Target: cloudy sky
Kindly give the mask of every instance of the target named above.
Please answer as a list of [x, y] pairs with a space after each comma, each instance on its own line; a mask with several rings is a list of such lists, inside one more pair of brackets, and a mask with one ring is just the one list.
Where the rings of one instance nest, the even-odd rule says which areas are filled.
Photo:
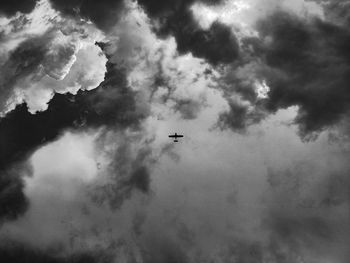
[[[1, 0], [0, 5], [0, 263], [79, 263], [349, 263], [350, 247], [350, 0], [73, 0]], [[176, 132], [185, 136], [175, 144], [167, 135]]]

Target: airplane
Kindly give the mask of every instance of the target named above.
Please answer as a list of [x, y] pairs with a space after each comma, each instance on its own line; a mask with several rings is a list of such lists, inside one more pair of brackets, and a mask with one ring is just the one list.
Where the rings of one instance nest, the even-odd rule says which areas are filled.
[[171, 138], [175, 138], [174, 141], [174, 142], [178, 142], [177, 138], [185, 137], [182, 135], [178, 135], [176, 132], [174, 135], [170, 135], [167, 137]]

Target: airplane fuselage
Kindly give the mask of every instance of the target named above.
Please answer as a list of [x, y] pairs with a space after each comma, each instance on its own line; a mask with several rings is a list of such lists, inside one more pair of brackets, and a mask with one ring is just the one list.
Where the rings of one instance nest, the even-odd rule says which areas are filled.
[[178, 138], [185, 137], [183, 135], [179, 135], [176, 133], [173, 135], [169, 135], [169, 138], [174, 138], [174, 142], [178, 142]]

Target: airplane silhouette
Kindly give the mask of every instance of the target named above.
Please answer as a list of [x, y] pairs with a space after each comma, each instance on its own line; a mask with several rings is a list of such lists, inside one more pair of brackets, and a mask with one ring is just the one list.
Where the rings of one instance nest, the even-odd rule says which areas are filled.
[[172, 138], [174, 138], [174, 142], [178, 142], [177, 138], [185, 137], [182, 135], [178, 135], [176, 132], [174, 135], [170, 135], [167, 137]]

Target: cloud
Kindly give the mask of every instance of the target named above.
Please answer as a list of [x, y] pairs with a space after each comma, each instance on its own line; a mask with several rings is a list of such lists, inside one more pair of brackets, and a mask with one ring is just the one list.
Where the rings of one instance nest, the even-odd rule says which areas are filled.
[[[24, 104], [17, 106], [16, 109], [6, 115], [0, 122], [0, 132], [2, 138], [1, 143], [0, 167], [9, 166], [12, 162], [21, 160], [40, 146], [54, 140], [66, 129], [85, 129], [91, 127], [101, 127], [105, 126], [124, 127], [137, 127], [141, 119], [145, 118], [147, 114], [142, 105], [137, 104], [136, 99], [136, 93], [128, 89], [125, 82], [125, 77], [122, 71], [118, 71], [112, 64], [109, 64], [105, 80], [99, 88], [91, 91], [79, 92], [75, 95], [64, 95], [56, 94], [50, 102], [46, 111], [33, 115], [27, 111], [27, 106]], [[22, 131], [27, 131], [24, 137]]]
[[0, 7], [0, 14], [2, 13], [8, 16], [12, 16], [13, 15], [17, 12], [28, 13], [32, 11], [36, 4], [37, 0], [26, 0], [16, 1], [16, 3], [12, 3], [14, 2], [7, 0], [5, 0], [1, 2]]
[[261, 24], [261, 33], [263, 37], [271, 37], [272, 41], [268, 46], [265, 55], [268, 66], [281, 71], [267, 79], [267, 84], [270, 88], [269, 97], [266, 103], [266, 108], [272, 111], [293, 105], [299, 106], [299, 113], [295, 121], [299, 124], [301, 134], [322, 130], [323, 128], [338, 123], [349, 110], [348, 99], [349, 95], [346, 86], [349, 67], [348, 59], [349, 55], [345, 46], [350, 40], [350, 35], [347, 30], [319, 20], [313, 21], [309, 24], [283, 14], [277, 14], [270, 18], [275, 21], [272, 26], [269, 22]]
[[183, 119], [193, 119], [197, 117], [201, 109], [201, 105], [199, 102], [192, 100], [188, 99], [188, 100], [183, 99], [185, 100], [179, 100], [175, 106], [175, 110], [179, 111], [180, 112]]
[[[314, 178], [314, 172], [309, 170], [314, 168], [300, 164], [295, 167], [296, 171], [280, 171], [280, 174], [273, 174], [274, 177], [281, 181], [276, 184], [271, 185], [271, 197], [274, 201], [278, 197], [280, 201], [270, 206], [268, 215], [264, 223], [265, 226], [271, 234], [271, 242], [274, 256], [279, 257], [283, 256], [284, 258], [291, 257], [296, 259], [296, 255], [302, 255], [306, 259], [329, 259], [333, 258], [336, 262], [346, 262], [348, 254], [344, 245], [347, 241], [350, 233], [346, 223], [347, 217], [336, 215], [338, 211], [348, 206], [349, 200], [349, 196], [338, 199], [341, 195], [333, 193], [331, 195], [328, 189], [333, 187], [339, 179], [339, 175], [335, 175], [333, 171], [328, 171], [324, 174], [320, 175], [321, 179]], [[333, 202], [323, 202], [330, 199], [339, 201]], [[344, 174], [340, 176], [343, 181], [347, 176]], [[285, 249], [289, 252], [285, 254], [280, 250]], [[348, 188], [348, 182], [345, 182], [344, 187]], [[311, 175], [305, 176], [310, 171]], [[338, 229], [342, 229], [341, 234]], [[312, 183], [316, 185], [308, 185]]]
[[154, 164], [157, 161], [148, 143], [141, 134], [146, 131], [142, 130], [138, 134], [118, 133], [111, 132], [104, 135], [99, 138], [98, 142], [101, 148], [101, 155], [104, 155], [107, 162], [105, 170], [101, 171], [101, 175], [104, 179], [97, 182], [95, 186], [92, 186], [91, 196], [96, 204], [101, 205], [105, 204], [113, 210], [120, 209], [126, 200], [130, 199], [136, 189], [139, 193], [147, 194], [151, 194], [150, 180], [151, 182], [151, 171]]
[[149, 191], [150, 187], [150, 175], [148, 170], [145, 166], [141, 166], [133, 171], [133, 172], [130, 179], [130, 184], [141, 191], [146, 193]]
[[[9, 263], [11, 262], [16, 263], [27, 261], [30, 262], [47, 263], [45, 262], [60, 263], [65, 263], [69, 262], [76, 263], [80, 263], [85, 262], [90, 263], [101, 262], [101, 252], [95, 251], [96, 252], [91, 252], [77, 253], [66, 257], [62, 257], [59, 253], [59, 251], [55, 252], [42, 250], [43, 249], [37, 249], [22, 243], [14, 241], [5, 241], [0, 247], [0, 257], [3, 263]], [[108, 260], [107, 256], [103, 256], [103, 260]]]
[[253, 124], [260, 122], [267, 115], [262, 111], [259, 112], [257, 109], [251, 107], [248, 102], [241, 101], [236, 99], [229, 99], [228, 102], [229, 106], [229, 110], [221, 113], [218, 120], [216, 126], [222, 129], [229, 128], [236, 132], [243, 133], [247, 131], [247, 127]]
[[[31, 83], [29, 87], [26, 87], [26, 91], [22, 91], [24, 99], [27, 103], [30, 112], [33, 113], [47, 109], [47, 104], [55, 92], [63, 94], [68, 92], [74, 94], [79, 90], [90, 90], [99, 86], [99, 84], [103, 82], [106, 70], [106, 64], [107, 60], [100, 49], [95, 45], [90, 45], [79, 50], [74, 58], [73, 64], [70, 68], [68, 73], [65, 74], [62, 80], [49, 77], [50, 76], [44, 76], [39, 82]], [[48, 100], [44, 94], [48, 94], [49, 99]]]
[[87, 0], [79, 1], [81, 0], [75, 0], [71, 1], [67, 0], [50, 0], [54, 8], [60, 11], [64, 14], [78, 18], [88, 19], [95, 23], [98, 27], [104, 30], [109, 30], [117, 22], [124, 7], [122, 0], [103, 0], [99, 1]]
[[[44, 33], [7, 45], [12, 51], [27, 46], [20, 44], [28, 40], [63, 55], [64, 60], [56, 60], [54, 55], [46, 65], [49, 73], [32, 87], [51, 85], [57, 91], [48, 103], [47, 109], [34, 114], [28, 113], [29, 100], [19, 105], [0, 120], [0, 177], [6, 187], [0, 189], [4, 202], [2, 207], [14, 207], [5, 210], [0, 234], [3, 241], [12, 240], [23, 245], [21, 250], [29, 259], [32, 250], [39, 256], [32, 260], [74, 261], [79, 253], [96, 255], [100, 261], [115, 262], [184, 262], [188, 263], [261, 262], [348, 262], [349, 226], [348, 137], [325, 131], [312, 141], [304, 144], [296, 134], [298, 128], [307, 127], [307, 133], [342, 123], [344, 130], [348, 121], [332, 108], [332, 97], [340, 106], [347, 103], [338, 93], [347, 94], [341, 86], [342, 68], [347, 65], [346, 49], [342, 44], [346, 30], [341, 27], [308, 15], [276, 12], [275, 6], [266, 5], [267, 11], [257, 20], [256, 35], [237, 34], [240, 49], [239, 59], [209, 64], [209, 56], [193, 52], [194, 46], [186, 46], [191, 53], [178, 51], [177, 26], [160, 31], [183, 12], [185, 19], [193, 19], [190, 29], [211, 38], [210, 27], [214, 22], [204, 27], [193, 16], [193, 1], [149, 2], [141, 4], [146, 13], [135, 2], [126, 4], [117, 24], [105, 31], [105, 38], [94, 46], [90, 40], [74, 54], [78, 58], [70, 65], [73, 39], [69, 38], [55, 46], [40, 38], [50, 34]], [[100, 48], [108, 59], [103, 81], [96, 89], [87, 90], [98, 83], [104, 69], [101, 58], [98, 72], [86, 66], [86, 72], [79, 69], [99, 58]], [[23, 170], [11, 170], [26, 161], [33, 165], [32, 176], [23, 176]], [[176, 131], [186, 135], [179, 143], [172, 143], [167, 136]], [[240, 133], [211, 128], [218, 119], [221, 128], [232, 128]], [[90, 26], [95, 30], [85, 31], [85, 37], [97, 32], [93, 25], [81, 20], [84, 27]], [[89, 18], [80, 13], [59, 18], [70, 19]], [[81, 87], [70, 94], [65, 91], [77, 81]], [[331, 105], [318, 116], [311, 109], [319, 109], [321, 105]], [[303, 1], [293, 1], [296, 10], [303, 10]], [[320, 121], [327, 118], [327, 111], [331, 112], [335, 122]], [[7, 251], [17, 251], [14, 246], [4, 246], [3, 258]], [[232, 24], [219, 20], [227, 29], [236, 30]], [[55, 86], [49, 77], [62, 78]], [[207, 4], [207, 8], [214, 10], [220, 6]], [[25, 77], [28, 72], [15, 63]], [[69, 37], [77, 28], [73, 27], [66, 33]], [[316, 121], [320, 126], [304, 126]], [[300, 118], [304, 113], [311, 118]], [[250, 10], [252, 16], [258, 11]]]
[[162, 39], [158, 38], [156, 34], [152, 32], [150, 22], [146, 14], [134, 3], [129, 4], [126, 12], [119, 23], [115, 25], [113, 32], [109, 36], [110, 40], [104, 44], [104, 49], [110, 58], [111, 62], [119, 65], [125, 69], [128, 84], [134, 90], [142, 93], [148, 100], [151, 107], [151, 111], [156, 110], [158, 104], [167, 104], [168, 108], [180, 113], [182, 117], [191, 118], [195, 118], [202, 109], [208, 106], [206, 100], [207, 93], [210, 87], [216, 85], [212, 78], [214, 70], [210, 71], [211, 67], [204, 59], [195, 58], [192, 54], [179, 54], [177, 50], [177, 45], [173, 37]]
[[[99, 88], [91, 91], [81, 91], [74, 95], [66, 95], [56, 94], [50, 102], [46, 111], [33, 114], [29, 113], [26, 104], [21, 104], [1, 119], [0, 126], [0, 172], [1, 170], [0, 178], [6, 181], [8, 170], [22, 162], [26, 161], [34, 151], [47, 144], [58, 139], [65, 130], [70, 129], [78, 131], [108, 127], [113, 130], [124, 129], [129, 128], [133, 130], [139, 129], [140, 123], [148, 114], [147, 108], [142, 104], [142, 100], [137, 101], [137, 93], [132, 91], [126, 86], [125, 76], [122, 71], [118, 71], [112, 64], [107, 64], [108, 70], [105, 81], [101, 84]], [[139, 163], [131, 173], [131, 177], [125, 182], [126, 186], [131, 190], [134, 186], [142, 191], [147, 191], [148, 187], [148, 169]], [[14, 194], [18, 192], [19, 196], [23, 195], [21, 182], [18, 178], [19, 182], [15, 181], [4, 188], [2, 192], [6, 192], [14, 190]], [[12, 203], [11, 199], [3, 199], [7, 202]]]
[[[50, 251], [51, 255], [55, 256], [55, 250], [62, 257], [82, 252], [102, 250], [106, 254], [117, 255], [121, 252], [118, 246], [112, 244], [131, 239], [136, 223], [142, 228], [142, 221], [137, 223], [133, 218], [142, 216], [142, 210], [136, 212], [132, 209], [128, 212], [121, 212], [133, 204], [137, 206], [140, 200], [146, 203], [150, 193], [149, 184], [149, 174], [152, 170], [152, 154], [144, 143], [140, 134], [123, 132], [104, 134], [99, 131], [91, 131], [75, 133], [67, 132], [58, 140], [41, 148], [33, 154], [29, 161], [33, 169], [32, 176], [24, 178], [24, 187], [23, 191], [29, 204], [25, 214], [13, 221], [4, 223], [0, 229], [2, 240], [13, 240], [27, 245], [37, 250]], [[105, 140], [109, 142], [108, 146], [101, 142]]]
[[[2, 73], [0, 77], [1, 89], [3, 95], [0, 102], [0, 109], [3, 115], [23, 101], [27, 101], [30, 112], [45, 110], [54, 93], [76, 93], [80, 88], [89, 90], [95, 88], [104, 80], [106, 58], [98, 46], [94, 45], [94, 41], [101, 39], [101, 34], [97, 29], [90, 25], [61, 18], [45, 1], [40, 1], [32, 13], [13, 17], [5, 20], [4, 28], [7, 32], [6, 36], [1, 39], [0, 43], [4, 50], [0, 58]], [[49, 12], [54, 18], [46, 17]]]
[[[294, 121], [299, 127], [299, 133], [304, 138], [337, 124], [342, 120], [349, 110], [347, 82], [349, 67], [348, 59], [349, 53], [345, 47], [350, 35], [347, 29], [316, 18], [306, 20], [285, 12], [278, 12], [260, 21], [257, 27], [260, 35], [258, 39], [247, 39], [246, 45], [253, 49], [252, 57], [248, 58], [249, 63], [242, 67], [248, 70], [240, 76], [237, 70], [233, 80], [228, 80], [232, 86], [230, 90], [225, 87], [225, 92], [229, 94], [237, 92], [251, 109], [241, 107], [241, 114], [235, 114], [233, 109], [231, 116], [241, 116], [238, 122], [232, 122], [230, 127], [243, 126], [255, 121], [255, 116], [259, 116], [260, 112], [265, 112], [261, 117], [292, 106], [298, 106], [298, 114]], [[254, 95], [254, 83], [250, 79], [249, 74], [254, 75], [266, 84], [269, 90], [266, 98], [257, 98], [257, 94]], [[247, 65], [254, 65], [254, 67], [247, 67]], [[228, 118], [226, 123], [230, 123]]]
[[0, 224], [7, 220], [15, 220], [25, 212], [28, 206], [28, 201], [26, 197], [23, 192], [24, 187], [24, 183], [22, 179], [23, 175], [31, 175], [32, 173], [29, 165], [24, 164], [20, 164], [10, 168], [6, 170], [0, 169], [0, 201], [1, 205], [0, 212]]
[[350, 4], [348, 0], [333, 1], [329, 1], [319, 0], [320, 5], [322, 5], [325, 15], [328, 21], [332, 21], [331, 22], [342, 26], [346, 26], [349, 25], [349, 18], [350, 20], [349, 13], [349, 4]]
[[[217, 22], [213, 23], [208, 29], [202, 29], [195, 20], [190, 9], [191, 5], [196, 1], [164, 1], [160, 4], [154, 1], [146, 1], [140, 0], [139, 3], [146, 11], [155, 22], [155, 30], [159, 36], [166, 37], [170, 35], [175, 37], [178, 51], [182, 54], [190, 52], [196, 57], [203, 58], [215, 65], [221, 63], [229, 63], [238, 58], [238, 44], [235, 36], [229, 27], [221, 23]], [[206, 3], [215, 4], [222, 1], [201, 1]]]
[[271, 15], [275, 12], [282, 10], [297, 15], [298, 17], [305, 18], [312, 16], [317, 16], [321, 18], [324, 16], [324, 10], [321, 4], [311, 1], [299, 0], [289, 1], [283, 0], [279, 1], [273, 0], [267, 0], [263, 2], [258, 0], [247, 0], [243, 1], [239, 0], [234, 0], [230, 1], [223, 1], [214, 6], [206, 4], [201, 1], [197, 1], [190, 7], [195, 19], [203, 29], [208, 29], [213, 23], [218, 22], [222, 23], [228, 26], [232, 29], [240, 42], [244, 38], [259, 35], [255, 27], [257, 22]]
[[143, 252], [142, 256], [143, 262], [148, 263], [154, 262], [155, 263], [171, 262], [172, 263], [185, 263], [189, 262], [185, 254], [176, 242], [172, 241], [170, 238], [154, 235], [153, 237], [149, 237], [149, 241], [144, 243], [145, 246]]

